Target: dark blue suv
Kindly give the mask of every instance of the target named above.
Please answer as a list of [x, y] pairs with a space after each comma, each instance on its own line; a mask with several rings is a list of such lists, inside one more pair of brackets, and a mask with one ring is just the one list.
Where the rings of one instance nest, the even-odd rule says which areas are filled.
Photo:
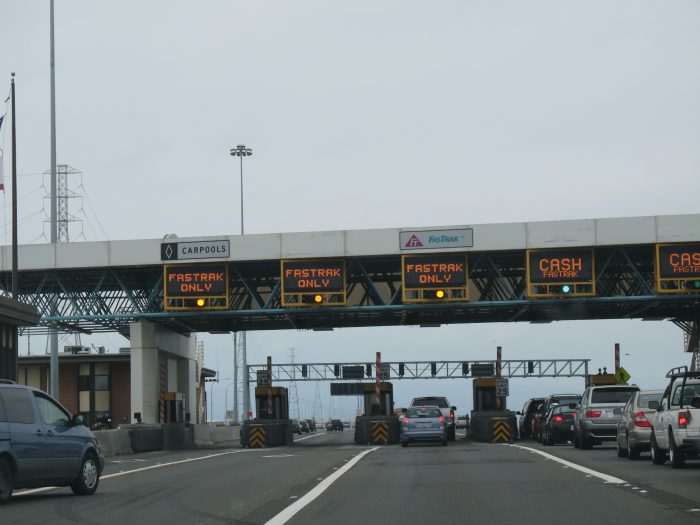
[[90, 495], [96, 491], [105, 462], [98, 441], [89, 429], [83, 425], [83, 418], [79, 415], [73, 416], [51, 397], [42, 391], [6, 380], [0, 380], [0, 504], [8, 502], [14, 489], [47, 486], [69, 486], [76, 495]]

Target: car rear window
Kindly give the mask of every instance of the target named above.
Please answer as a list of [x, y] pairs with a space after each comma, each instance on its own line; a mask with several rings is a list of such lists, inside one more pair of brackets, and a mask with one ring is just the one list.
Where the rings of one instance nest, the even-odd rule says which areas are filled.
[[406, 414], [408, 418], [434, 418], [441, 417], [441, 413], [439, 409], [435, 408], [436, 409], [426, 408], [422, 408], [420, 409], [408, 409]]
[[417, 398], [413, 400], [412, 406], [436, 406], [442, 408], [448, 408], [449, 406], [445, 398], [431, 397], [425, 398]]
[[575, 411], [572, 409], [568, 407], [570, 406], [566, 405], [559, 405], [552, 408], [552, 414], [572, 413]]
[[601, 388], [593, 390], [591, 397], [591, 403], [597, 403], [601, 404], [608, 403], [626, 403], [630, 398], [634, 392], [639, 390], [635, 388]]
[[28, 390], [21, 388], [0, 388], [0, 397], [5, 408], [7, 422], [16, 423], [33, 424], [35, 421], [34, 408]]
[[[683, 393], [683, 404], [690, 404], [692, 400], [696, 395], [700, 395], [700, 385], [696, 384], [686, 384]], [[674, 394], [672, 400], [672, 404], [676, 405], [680, 404], [681, 394], [681, 389], [682, 385], [679, 384], [674, 390]]]
[[551, 403], [554, 404], [567, 405], [571, 403], [576, 403], [578, 404], [580, 400], [580, 396], [576, 395], [570, 396], [556, 396], [551, 399]]
[[650, 408], [648, 404], [652, 401], [656, 401], [660, 403], [661, 398], [663, 393], [658, 393], [656, 394], [640, 394], [638, 401], [638, 406], [645, 409]]

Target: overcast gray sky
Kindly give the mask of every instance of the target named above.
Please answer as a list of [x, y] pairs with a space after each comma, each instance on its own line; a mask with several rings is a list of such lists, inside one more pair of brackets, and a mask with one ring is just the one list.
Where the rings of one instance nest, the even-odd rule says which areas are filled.
[[[255, 151], [244, 163], [246, 233], [476, 224], [480, 223], [698, 213], [700, 154], [700, 3], [694, 0], [603, 0], [363, 1], [119, 1], [56, 0], [56, 60], [58, 160], [84, 173], [75, 215], [84, 222], [71, 232], [76, 240], [106, 240], [239, 233], [239, 166], [227, 151], [243, 142]], [[591, 357], [595, 366], [611, 366], [613, 343], [623, 344], [623, 363], [642, 387], [661, 387], [663, 370], [686, 362], [680, 330], [666, 322], [609, 321], [553, 323], [542, 327], [524, 324], [461, 325], [434, 329], [400, 328], [343, 329], [330, 333], [274, 332], [249, 334], [249, 362], [287, 361], [290, 347], [296, 347], [298, 361], [372, 360], [377, 349], [389, 360], [494, 358], [496, 345], [503, 345], [505, 358]], [[0, 9], [0, 102], [9, 92], [10, 71], [16, 71], [17, 94], [20, 243], [45, 242], [43, 172], [49, 168], [49, 1], [4, 0]], [[464, 411], [471, 405], [470, 382], [396, 382], [397, 404], [406, 404], [413, 395], [445, 392]], [[582, 391], [583, 381], [522, 381], [513, 381], [510, 407], [520, 407], [527, 396], [558, 390]], [[206, 335], [207, 364], [230, 376], [230, 337]], [[7, 180], [10, 172], [9, 136], [5, 125], [0, 137]], [[2, 201], [5, 223], [0, 242], [9, 243], [10, 193]], [[224, 416], [223, 385], [214, 388], [215, 418]], [[314, 389], [299, 386], [299, 397], [313, 401]], [[128, 344], [116, 335], [107, 338], [112, 348]]]

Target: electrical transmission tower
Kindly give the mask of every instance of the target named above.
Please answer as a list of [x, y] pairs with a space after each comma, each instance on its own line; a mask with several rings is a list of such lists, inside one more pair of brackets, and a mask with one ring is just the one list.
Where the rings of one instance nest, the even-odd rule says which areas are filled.
[[[66, 164], [57, 164], [57, 243], [68, 243], [71, 239], [71, 223], [77, 223], [81, 225], [79, 236], [85, 237], [82, 228], [83, 221], [70, 211], [77, 209], [82, 210], [82, 196], [71, 188], [71, 182], [79, 181], [78, 187], [82, 187], [82, 172], [79, 171]], [[50, 195], [47, 195], [43, 198], [50, 203]], [[46, 219], [43, 223], [50, 223], [50, 219]], [[70, 204], [77, 201], [79, 204]], [[51, 172], [45, 172], [46, 175]]]

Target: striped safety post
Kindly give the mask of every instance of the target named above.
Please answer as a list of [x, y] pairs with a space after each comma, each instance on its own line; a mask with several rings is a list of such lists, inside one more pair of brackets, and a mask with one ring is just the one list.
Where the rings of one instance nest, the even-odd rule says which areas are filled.
[[166, 386], [167, 372], [166, 363], [163, 361], [161, 361], [160, 366], [160, 387], [159, 400], [160, 398], [159, 407], [159, 422], [164, 423], [166, 418], [165, 415], [165, 398]]

